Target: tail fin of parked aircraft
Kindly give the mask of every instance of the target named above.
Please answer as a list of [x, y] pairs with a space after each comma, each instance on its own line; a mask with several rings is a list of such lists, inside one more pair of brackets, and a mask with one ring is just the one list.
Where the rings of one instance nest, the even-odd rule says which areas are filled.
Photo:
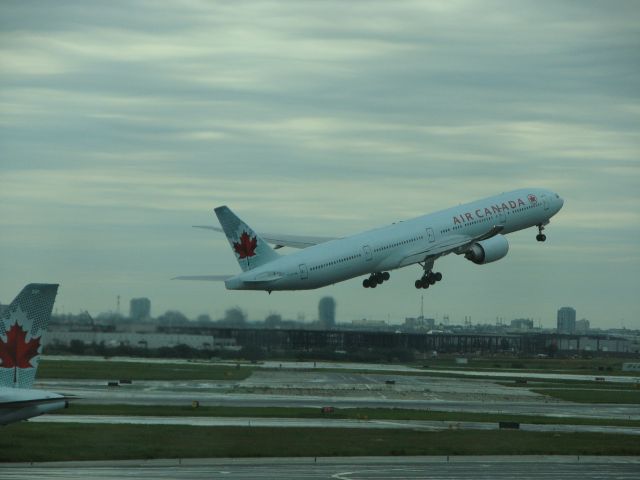
[[243, 271], [247, 271], [277, 259], [279, 256], [258, 234], [240, 219], [226, 206], [221, 206], [214, 210], [229, 242]]
[[0, 386], [19, 388], [31, 388], [34, 382], [39, 359], [42, 351], [42, 335], [47, 328], [58, 288], [58, 284], [27, 284], [10, 305], [0, 313]]

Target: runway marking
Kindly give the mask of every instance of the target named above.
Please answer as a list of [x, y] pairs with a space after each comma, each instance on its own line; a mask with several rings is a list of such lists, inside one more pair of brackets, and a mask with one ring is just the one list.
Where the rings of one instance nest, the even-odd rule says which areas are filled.
[[351, 475], [358, 472], [339, 472], [341, 473], [337, 473], [331, 476], [331, 478], [338, 480], [352, 480], [349, 478], [344, 476], [349, 475]]

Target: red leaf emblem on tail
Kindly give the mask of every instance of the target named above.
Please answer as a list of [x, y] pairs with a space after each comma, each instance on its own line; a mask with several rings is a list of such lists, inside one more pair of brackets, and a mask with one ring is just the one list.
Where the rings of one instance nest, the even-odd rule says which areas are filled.
[[255, 256], [255, 250], [257, 246], [257, 237], [251, 237], [247, 232], [243, 232], [238, 243], [234, 242], [233, 245], [235, 251], [238, 255], [240, 259]]
[[7, 341], [3, 342], [0, 338], [0, 367], [5, 368], [33, 368], [34, 366], [30, 363], [32, 359], [38, 355], [38, 349], [40, 346], [40, 338], [31, 339], [28, 343], [26, 340], [26, 332], [18, 325], [14, 324], [7, 333]]

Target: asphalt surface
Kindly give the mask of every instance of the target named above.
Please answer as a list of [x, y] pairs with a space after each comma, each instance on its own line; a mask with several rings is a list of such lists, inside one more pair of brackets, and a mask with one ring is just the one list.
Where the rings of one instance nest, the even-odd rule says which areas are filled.
[[541, 457], [384, 457], [328, 458], [228, 459], [209, 460], [205, 459], [109, 462], [74, 462], [33, 466], [25, 465], [0, 467], [0, 475], [4, 480], [43, 479], [127, 479], [131, 480], [166, 479], [181, 479], [194, 480], [223, 478], [236, 480], [283, 479], [324, 479], [347, 480], [376, 479], [524, 479], [564, 480], [569, 479], [616, 479], [623, 480], [640, 478], [640, 459], [632, 457]]
[[38, 383], [40, 387], [48, 390], [82, 397], [78, 402], [96, 404], [187, 405], [196, 400], [205, 406], [278, 407], [312, 407], [333, 406], [337, 408], [392, 408], [566, 417], [578, 417], [640, 420], [640, 408], [636, 405], [606, 404], [583, 404], [559, 401], [533, 393], [526, 388], [505, 386], [491, 380], [468, 378], [448, 378], [421, 376], [348, 372], [279, 370], [257, 370], [248, 378], [242, 381], [136, 381], [130, 385], [107, 387], [106, 381], [78, 380], [47, 380]]
[[[499, 424], [495, 422], [465, 422], [443, 421], [403, 420], [367, 420], [316, 418], [305, 419], [291, 418], [234, 417], [177, 417], [98, 415], [46, 415], [34, 418], [31, 422], [46, 423], [118, 424], [153, 425], [182, 425], [206, 427], [223, 427], [233, 426], [242, 427], [309, 428], [346, 428], [369, 429], [402, 429], [436, 431], [443, 430], [499, 430]], [[521, 424], [519, 430], [545, 432], [571, 432], [640, 435], [640, 427], [599, 426], [583, 425], [525, 424]]]
[[81, 397], [79, 403], [96, 404], [169, 405], [190, 405], [193, 400], [199, 401], [201, 406], [258, 407], [299, 407], [320, 408], [326, 406], [332, 406], [336, 408], [397, 408], [425, 410], [523, 415], [640, 420], [640, 408], [636, 405], [606, 404], [583, 404], [564, 402], [552, 402], [548, 403], [500, 401], [489, 402], [475, 401], [417, 400], [404, 400], [363, 397], [332, 397], [253, 394], [180, 393], [168, 391], [158, 392], [137, 392], [127, 391], [126, 387], [120, 387], [117, 392], [110, 391], [103, 387], [99, 390], [57, 390]]

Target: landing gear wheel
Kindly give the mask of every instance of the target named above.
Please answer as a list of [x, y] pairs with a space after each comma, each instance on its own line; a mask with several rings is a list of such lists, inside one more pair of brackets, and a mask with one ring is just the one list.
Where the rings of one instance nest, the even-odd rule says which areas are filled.
[[544, 226], [542, 225], [538, 225], [538, 230], [539, 232], [537, 236], [536, 235], [536, 240], [540, 242], [544, 242], [546, 240], [546, 236], [547, 235], [543, 234]]
[[426, 289], [433, 285], [442, 279], [442, 274], [439, 272], [433, 272], [433, 259], [429, 259], [419, 264], [423, 269], [424, 273], [422, 277], [414, 282], [417, 289]]
[[370, 282], [370, 288], [376, 288], [378, 284], [377, 282], [373, 281], [374, 282]]
[[390, 278], [390, 276], [389, 272], [384, 272], [382, 273], [383, 281], [388, 281]]
[[362, 283], [362, 284], [364, 288], [369, 288], [371, 286], [370, 283], [369, 279], [364, 279]]

